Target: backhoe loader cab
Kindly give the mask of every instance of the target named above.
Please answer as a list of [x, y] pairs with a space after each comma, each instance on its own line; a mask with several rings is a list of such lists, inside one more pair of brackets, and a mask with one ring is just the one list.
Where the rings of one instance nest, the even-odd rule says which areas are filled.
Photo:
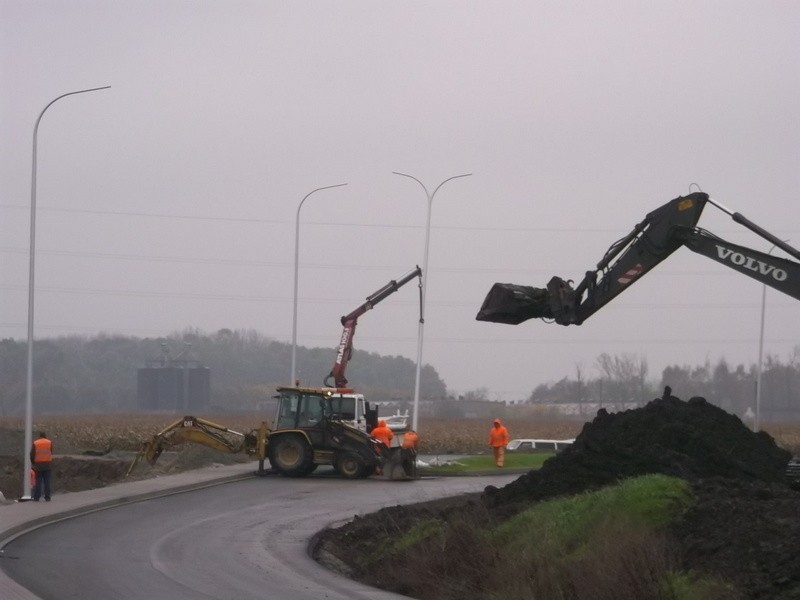
[[361, 396], [354, 394], [349, 389], [324, 388], [282, 387], [278, 391], [278, 411], [274, 428], [269, 432], [268, 457], [272, 468], [283, 476], [300, 477], [310, 474], [320, 465], [331, 465], [341, 475], [348, 478], [363, 478], [380, 471], [391, 458], [391, 451], [365, 431], [376, 416]]
[[[373, 409], [362, 394], [353, 393], [349, 388], [279, 388], [279, 400], [278, 413], [275, 421], [277, 429], [311, 425], [315, 424], [310, 421], [319, 421], [321, 411], [330, 419], [341, 421], [361, 431], [368, 432], [377, 424], [377, 409]], [[316, 398], [319, 402], [314, 402], [311, 398]], [[304, 401], [305, 405], [301, 406]]]

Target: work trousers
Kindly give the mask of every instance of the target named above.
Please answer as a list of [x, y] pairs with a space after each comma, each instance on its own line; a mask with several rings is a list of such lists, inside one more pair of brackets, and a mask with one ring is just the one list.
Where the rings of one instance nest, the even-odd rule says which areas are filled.
[[43, 493], [45, 501], [49, 501], [51, 497], [51, 469], [46, 469], [48, 470], [36, 471], [36, 480], [33, 492], [33, 501], [39, 501]]
[[505, 446], [493, 446], [493, 451], [495, 463], [497, 467], [503, 467], [504, 465]]
[[401, 462], [405, 475], [409, 477], [416, 478], [417, 476], [417, 451], [413, 448], [401, 448]]

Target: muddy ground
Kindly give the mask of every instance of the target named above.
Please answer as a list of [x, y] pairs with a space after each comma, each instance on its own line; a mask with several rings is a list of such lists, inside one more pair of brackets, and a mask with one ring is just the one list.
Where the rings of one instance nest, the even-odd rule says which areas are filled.
[[394, 532], [403, 531], [434, 515], [443, 521], [472, 514], [475, 522], [489, 519], [499, 522], [540, 500], [596, 489], [625, 477], [649, 473], [661, 473], [683, 477], [691, 483], [699, 502], [667, 534], [678, 547], [682, 569], [716, 577], [734, 584], [744, 598], [771, 600], [800, 599], [800, 493], [785, 481], [785, 468], [791, 453], [779, 448], [767, 433], [752, 433], [739, 419], [698, 398], [684, 402], [668, 394], [640, 409], [613, 414], [601, 410], [591, 423], [587, 423], [573, 446], [550, 460], [538, 471], [532, 471], [500, 489], [489, 486], [484, 493], [420, 505], [391, 507], [322, 533], [313, 549], [317, 560], [360, 581], [417, 597], [437, 598], [430, 586], [441, 584], [444, 590], [468, 579], [475, 582], [471, 589], [480, 589], [481, 565], [450, 569], [419, 594], [399, 579], [387, 579], [386, 573], [360, 571], [360, 557], [380, 552], [389, 522]]
[[[51, 486], [54, 497], [60, 493], [80, 491], [104, 487], [108, 485], [184, 471], [217, 464], [231, 464], [250, 460], [246, 455], [229, 455], [198, 445], [187, 445], [174, 452], [164, 452], [154, 466], [144, 463], [139, 464], [127, 475], [136, 453], [117, 450], [75, 448], [58, 439], [54, 439], [54, 460]], [[22, 487], [24, 432], [16, 429], [0, 428], [0, 490], [8, 503], [21, 497]]]

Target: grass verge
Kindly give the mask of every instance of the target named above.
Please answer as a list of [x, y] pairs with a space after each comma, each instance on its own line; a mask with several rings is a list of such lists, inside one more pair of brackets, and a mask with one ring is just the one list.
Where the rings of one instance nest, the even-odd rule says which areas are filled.
[[719, 582], [681, 573], [679, 551], [676, 544], [664, 533], [665, 526], [679, 519], [695, 501], [688, 482], [659, 474], [629, 479], [594, 492], [540, 502], [501, 523], [494, 522], [489, 514], [479, 508], [425, 520], [398, 537], [380, 553], [382, 587], [391, 580], [391, 589], [424, 600], [530, 600], [565, 600], [591, 598], [601, 600], [682, 600], [736, 598], [735, 591]]

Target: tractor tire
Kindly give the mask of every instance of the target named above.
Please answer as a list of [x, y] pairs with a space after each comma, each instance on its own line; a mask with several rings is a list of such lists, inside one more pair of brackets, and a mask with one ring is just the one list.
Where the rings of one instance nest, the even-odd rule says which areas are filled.
[[335, 468], [338, 473], [347, 479], [357, 479], [365, 477], [369, 474], [369, 468], [364, 459], [358, 454], [354, 452], [346, 452], [337, 458]]
[[270, 440], [269, 447], [269, 460], [272, 467], [285, 477], [304, 477], [313, 471], [315, 467], [313, 463], [313, 450], [304, 438], [299, 435], [284, 435], [275, 440]]

